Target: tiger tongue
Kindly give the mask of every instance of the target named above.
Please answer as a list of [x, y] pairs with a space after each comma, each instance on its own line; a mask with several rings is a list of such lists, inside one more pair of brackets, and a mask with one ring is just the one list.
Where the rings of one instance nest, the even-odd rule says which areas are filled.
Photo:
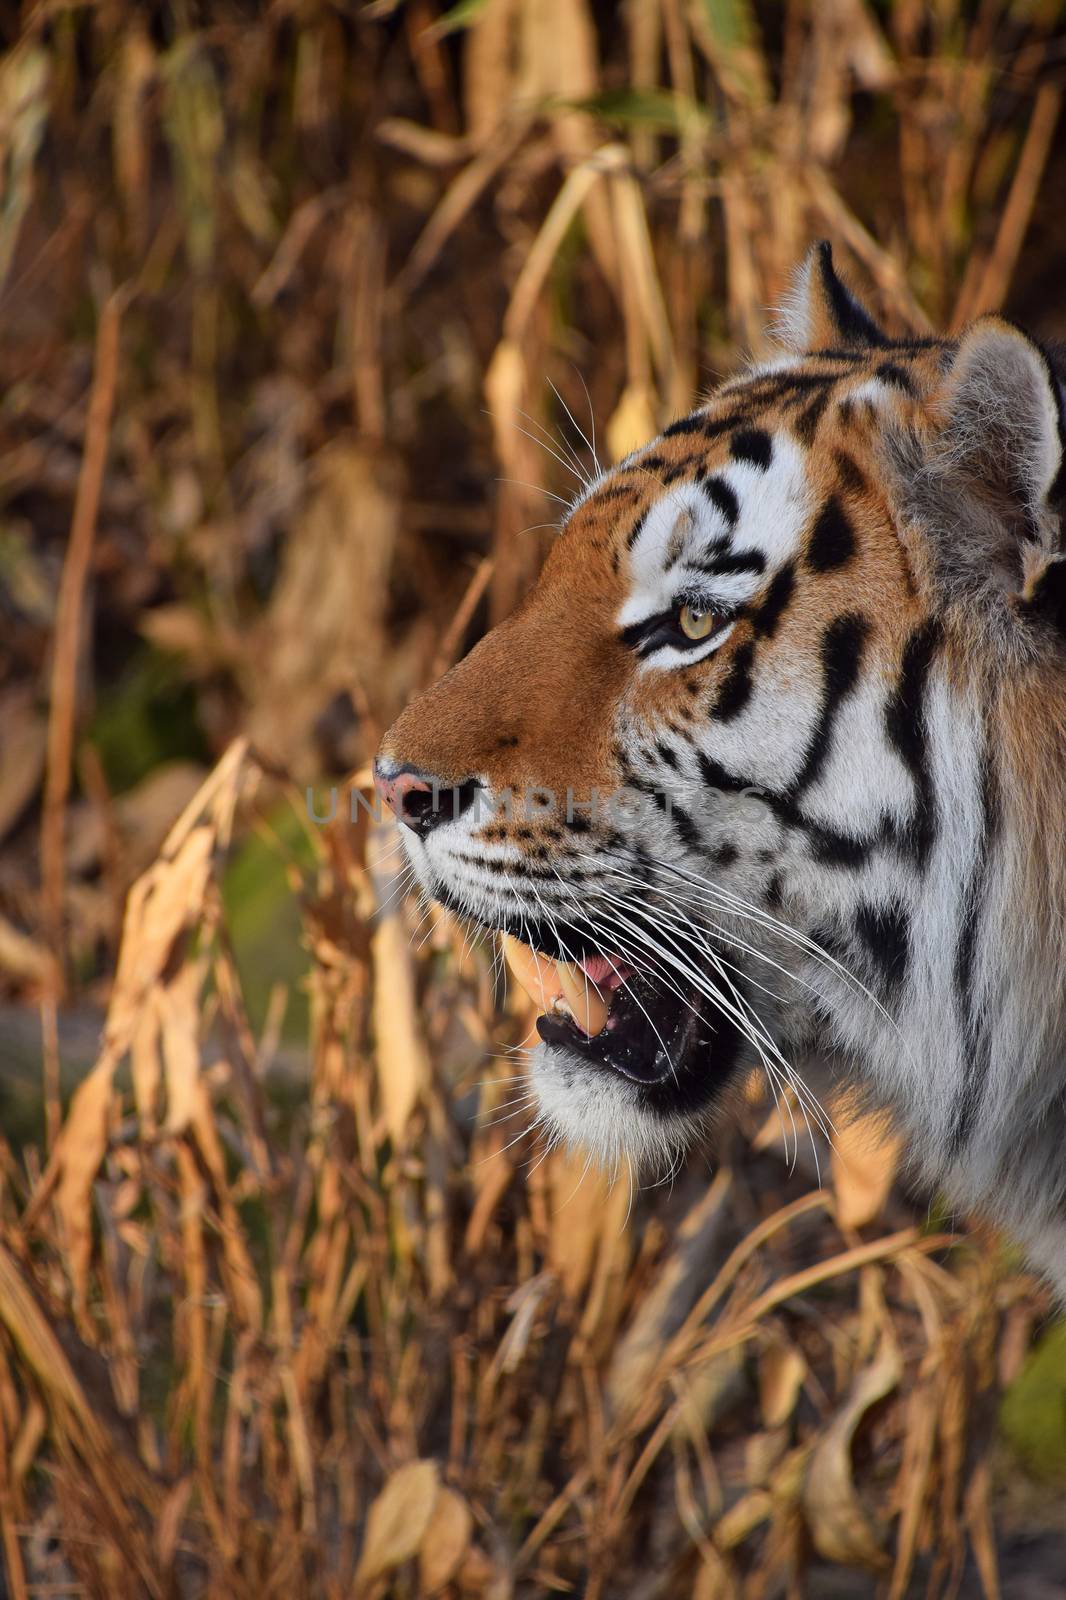
[[578, 1028], [590, 1038], [602, 1032], [607, 1022], [608, 1004], [582, 968], [563, 961], [555, 962], [531, 949], [510, 935], [503, 936], [505, 958], [513, 974], [526, 993], [546, 1013], [569, 1014]]

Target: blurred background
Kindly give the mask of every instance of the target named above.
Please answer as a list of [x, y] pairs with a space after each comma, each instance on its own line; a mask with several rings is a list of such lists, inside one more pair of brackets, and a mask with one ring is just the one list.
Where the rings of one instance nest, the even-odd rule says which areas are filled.
[[526, 591], [595, 447], [610, 459], [649, 436], [767, 342], [767, 316], [811, 239], [829, 236], [839, 265], [893, 331], [952, 328], [999, 308], [1047, 339], [1065, 335], [1066, 15], [1059, 0], [496, 0], [0, 4], [0, 1563], [0, 1594], [111, 1597], [583, 1596], [590, 1600], [1066, 1595], [1066, 1345], [1047, 1295], [1006, 1248], [894, 1184], [896, 1150], [866, 1125], [835, 1156], [801, 1120], [784, 1126], [752, 1087], [740, 1125], [657, 1188], [610, 1181], [532, 1133], [519, 1046], [532, 1020], [482, 945], [397, 893], [395, 839], [348, 808], [384, 725]]

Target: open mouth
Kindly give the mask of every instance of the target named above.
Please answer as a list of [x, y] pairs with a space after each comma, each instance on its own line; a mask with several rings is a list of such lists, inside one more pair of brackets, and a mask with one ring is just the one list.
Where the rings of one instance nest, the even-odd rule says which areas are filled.
[[509, 934], [504, 936], [505, 955], [512, 972], [535, 1004], [544, 1008], [536, 1023], [539, 1036], [548, 1045], [563, 1048], [592, 1065], [608, 1069], [646, 1087], [685, 1078], [702, 1062], [707, 1079], [720, 1075], [724, 1040], [729, 1039], [729, 1068], [735, 1057], [735, 1026], [707, 996], [677, 980], [662, 981], [638, 972], [610, 953], [587, 954], [572, 962], [554, 959], [530, 948]]

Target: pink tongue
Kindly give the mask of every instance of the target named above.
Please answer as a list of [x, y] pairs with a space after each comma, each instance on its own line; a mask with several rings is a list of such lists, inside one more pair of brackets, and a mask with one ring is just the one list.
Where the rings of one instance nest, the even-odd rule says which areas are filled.
[[578, 963], [592, 983], [601, 990], [611, 991], [620, 986], [631, 973], [633, 969], [627, 966], [618, 958], [600, 954], [583, 957]]

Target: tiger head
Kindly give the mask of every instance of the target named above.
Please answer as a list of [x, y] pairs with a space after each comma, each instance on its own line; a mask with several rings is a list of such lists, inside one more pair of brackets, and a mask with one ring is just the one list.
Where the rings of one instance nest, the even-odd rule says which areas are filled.
[[1063, 442], [1062, 393], [1046, 355], [1013, 324], [988, 315], [958, 338], [888, 338], [842, 284], [825, 243], [808, 254], [783, 315], [783, 354], [722, 385], [705, 404], [589, 483], [570, 509], [537, 583], [515, 612], [404, 712], [383, 740], [375, 771], [425, 893], [467, 918], [519, 941], [545, 998], [531, 1074], [544, 1121], [605, 1159], [666, 1154], [689, 1139], [753, 1065], [805, 1098], [796, 1063], [813, 1049], [904, 1112], [927, 1155], [972, 1176], [988, 1161], [982, 1129], [1007, 1125], [1022, 1096], [1040, 1100], [1039, 1065], [1063, 1016], [1061, 975], [1033, 1006], [1065, 902], [1058, 836], [1066, 817], [1066, 569], [1060, 549]]

